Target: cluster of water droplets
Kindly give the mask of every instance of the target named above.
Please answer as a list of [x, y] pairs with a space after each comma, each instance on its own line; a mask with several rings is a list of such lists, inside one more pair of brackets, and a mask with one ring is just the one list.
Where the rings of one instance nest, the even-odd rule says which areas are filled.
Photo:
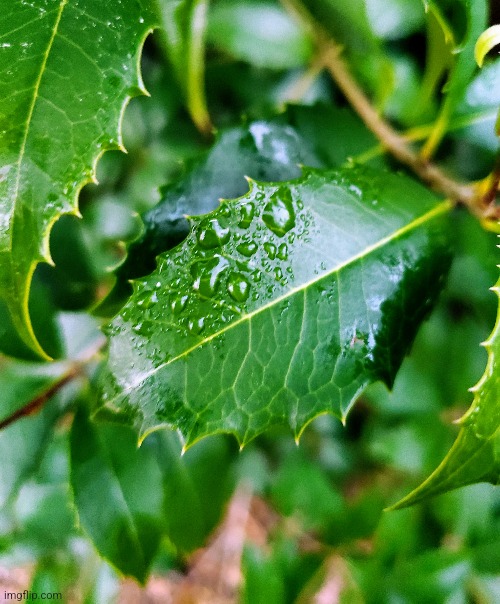
[[299, 223], [303, 229], [303, 219], [298, 221], [297, 215], [303, 205], [293, 200], [290, 190], [287, 186], [268, 186], [252, 182], [251, 190], [246, 196], [235, 201], [223, 202], [216, 211], [205, 217], [193, 219], [191, 232], [183, 244], [162, 258], [155, 273], [136, 286], [137, 290], [130, 303], [123, 309], [121, 316], [127, 323], [134, 322], [133, 332], [143, 335], [157, 321], [153, 339], [163, 331], [175, 332], [182, 336], [202, 337], [215, 332], [283, 292], [293, 277], [291, 260], [291, 247], [295, 238], [294, 227]]

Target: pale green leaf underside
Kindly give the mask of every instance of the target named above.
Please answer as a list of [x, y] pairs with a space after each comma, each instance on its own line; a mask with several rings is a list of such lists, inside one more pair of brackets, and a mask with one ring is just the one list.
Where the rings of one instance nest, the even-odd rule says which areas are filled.
[[[456, 441], [444, 460], [425, 482], [393, 507], [398, 508], [414, 504], [425, 498], [467, 485], [480, 482], [489, 482], [500, 485], [500, 369], [499, 365], [500, 351], [500, 312], [495, 327], [489, 339], [484, 345], [488, 352], [488, 360], [485, 372], [478, 384], [473, 389], [475, 396], [470, 409], [460, 421], [462, 426]], [[492, 290], [500, 297], [500, 280]]]
[[27, 307], [31, 277], [38, 261], [50, 261], [48, 238], [51, 226], [62, 213], [77, 213], [77, 195], [82, 186], [93, 178], [97, 159], [106, 149], [121, 148], [120, 126], [121, 116], [128, 99], [142, 90], [138, 67], [138, 51], [145, 36], [154, 24], [149, 0], [137, 0], [133, 2], [102, 2], [98, 0], [35, 0], [28, 2], [14, 0], [3, 3], [0, 20], [0, 294], [5, 300], [15, 325], [26, 344], [39, 354], [45, 356], [32, 329]]
[[307, 171], [303, 178], [284, 184], [252, 183], [248, 194], [237, 200], [225, 202], [209, 216], [192, 219], [192, 230], [183, 244], [160, 256], [157, 270], [143, 280], [135, 282], [134, 294], [109, 327], [110, 345], [108, 369], [103, 377], [102, 414], [112, 414], [135, 424], [142, 435], [163, 426], [178, 429], [187, 445], [210, 433], [233, 432], [242, 445], [273, 424], [289, 424], [297, 439], [306, 424], [318, 414], [329, 412], [345, 418], [354, 400], [367, 384], [380, 378], [390, 385], [419, 325], [434, 302], [448, 266], [447, 237], [445, 233], [450, 205], [405, 177], [361, 169], [339, 171]]

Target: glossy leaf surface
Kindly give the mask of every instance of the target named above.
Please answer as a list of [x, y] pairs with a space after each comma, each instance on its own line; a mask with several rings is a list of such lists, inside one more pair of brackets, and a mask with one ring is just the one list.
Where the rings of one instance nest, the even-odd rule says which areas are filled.
[[108, 369], [103, 378], [102, 413], [121, 414], [137, 426], [142, 436], [161, 426], [178, 428], [187, 445], [213, 432], [231, 432], [242, 445], [273, 424], [288, 424], [297, 438], [307, 423], [320, 413], [331, 412], [344, 419], [355, 399], [369, 382], [381, 379], [390, 385], [420, 323], [432, 306], [448, 267], [447, 238], [445, 231], [450, 206], [405, 177], [355, 168], [342, 171], [307, 171], [301, 179], [284, 184], [251, 182], [250, 192], [237, 200], [225, 202], [210, 215], [192, 219], [192, 230], [183, 244], [160, 257], [157, 270], [144, 280], [136, 282], [133, 296], [108, 328], [110, 347]]
[[296, 22], [277, 3], [260, 1], [240, 3], [232, 0], [215, 3], [210, 13], [208, 33], [208, 41], [220, 50], [240, 60], [246, 61], [256, 66], [274, 69], [281, 69], [306, 65], [312, 54], [312, 43], [305, 31], [301, 31]]
[[71, 482], [81, 525], [89, 535], [100, 553], [124, 574], [133, 576], [142, 582], [146, 578], [151, 561], [157, 550], [160, 539], [163, 497], [161, 472], [157, 462], [151, 451], [144, 447], [138, 450], [134, 433], [127, 428], [115, 426], [94, 426], [81, 410], [75, 417], [71, 434]]
[[23, 2], [16, 0], [4, 4], [0, 20], [2, 39], [0, 59], [0, 294], [7, 304], [14, 324], [26, 344], [40, 355], [45, 356], [33, 331], [28, 311], [28, 297], [31, 278], [36, 264], [41, 261], [50, 261], [49, 234], [52, 225], [62, 213], [77, 213], [76, 199], [82, 186], [94, 178], [96, 160], [104, 150], [121, 147], [120, 127], [121, 115], [128, 99], [143, 90], [138, 71], [138, 48], [154, 21], [149, 1], [103, 3], [97, 0], [72, 0]]
[[[499, 366], [500, 348], [500, 319], [497, 323], [489, 339], [484, 345], [488, 352], [488, 363], [483, 377], [473, 389], [475, 395], [471, 408], [460, 421], [462, 427], [453, 446], [441, 464], [425, 482], [405, 498], [396, 504], [396, 508], [414, 504], [425, 498], [463, 486], [479, 482], [489, 482], [500, 485], [500, 370]], [[500, 282], [492, 289], [498, 296], [500, 293]]]

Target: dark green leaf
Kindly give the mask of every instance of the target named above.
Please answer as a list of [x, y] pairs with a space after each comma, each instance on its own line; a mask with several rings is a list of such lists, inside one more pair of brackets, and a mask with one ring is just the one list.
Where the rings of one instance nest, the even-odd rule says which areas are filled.
[[81, 524], [92, 540], [100, 553], [124, 574], [133, 576], [142, 582], [146, 579], [149, 567], [159, 545], [163, 513], [162, 475], [156, 459], [147, 447], [137, 450], [137, 441], [133, 432], [125, 427], [92, 425], [82, 409], [76, 414], [71, 433], [71, 483]]
[[82, 186], [93, 179], [97, 158], [107, 149], [121, 147], [119, 124], [124, 105], [129, 98], [142, 90], [138, 69], [138, 48], [154, 21], [149, 0], [118, 3], [103, 3], [98, 0], [59, 1], [36, 0], [28, 3], [18, 1], [6, 3], [0, 18], [2, 41], [0, 57], [0, 129], [2, 133], [0, 148], [0, 294], [9, 308], [13, 322], [24, 342], [38, 354], [45, 357], [34, 333], [28, 311], [29, 286], [35, 266], [42, 261], [50, 262], [49, 234], [52, 225], [62, 213], [77, 213], [77, 196]]
[[[53, 425], [60, 412], [56, 402], [52, 401], [36, 416], [19, 420], [8, 427], [0, 431], [0, 457], [2, 461], [0, 465], [0, 507], [2, 507], [37, 467]], [[3, 359], [0, 362], [0, 422], [30, 402], [49, 394], [51, 389], [64, 375], [68, 368], [65, 364], [47, 366], [17, 363]]]
[[110, 347], [109, 368], [103, 378], [102, 412], [123, 415], [145, 435], [160, 426], [177, 427], [188, 445], [212, 432], [233, 432], [242, 445], [273, 424], [289, 424], [297, 439], [307, 423], [320, 413], [331, 412], [344, 419], [356, 398], [368, 383], [382, 378], [390, 386], [420, 324], [433, 305], [449, 263], [445, 230], [450, 204], [438, 202], [432, 194], [405, 177], [355, 168], [330, 172], [308, 171], [303, 178], [284, 184], [251, 182], [250, 192], [238, 200], [224, 203], [207, 217], [192, 219], [192, 230], [183, 244], [160, 258], [156, 272], [136, 284], [133, 296], [108, 328]]
[[[488, 0], [462, 0], [451, 4], [445, 0], [433, 0], [426, 2], [435, 14], [439, 16], [439, 20], [446, 32], [453, 31], [453, 27], [449, 30], [446, 20], [440, 17], [448, 12], [453, 17], [463, 16], [465, 23], [463, 36], [455, 36], [454, 60], [451, 67], [448, 78], [443, 90], [446, 95], [438, 118], [435, 123], [433, 130], [423, 149], [424, 156], [430, 156], [441, 140], [447, 130], [449, 122], [476, 68], [474, 57], [474, 47], [478, 37], [487, 25], [488, 5]], [[459, 5], [458, 11], [455, 5]], [[461, 40], [459, 44], [457, 40]]]

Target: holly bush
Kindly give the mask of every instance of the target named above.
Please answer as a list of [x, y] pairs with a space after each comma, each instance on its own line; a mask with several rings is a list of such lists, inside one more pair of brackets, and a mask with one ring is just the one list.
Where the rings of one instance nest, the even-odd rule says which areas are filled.
[[0, 557], [5, 577], [23, 571], [17, 586], [92, 602], [123, 601], [124, 577], [161, 582], [164, 601], [180, 601], [182, 588], [194, 602], [497, 602], [500, 598], [500, 493], [500, 394], [497, 244], [498, 233], [500, 60], [495, 54], [500, 38], [498, 4], [484, 0], [181, 0], [0, 0]]

